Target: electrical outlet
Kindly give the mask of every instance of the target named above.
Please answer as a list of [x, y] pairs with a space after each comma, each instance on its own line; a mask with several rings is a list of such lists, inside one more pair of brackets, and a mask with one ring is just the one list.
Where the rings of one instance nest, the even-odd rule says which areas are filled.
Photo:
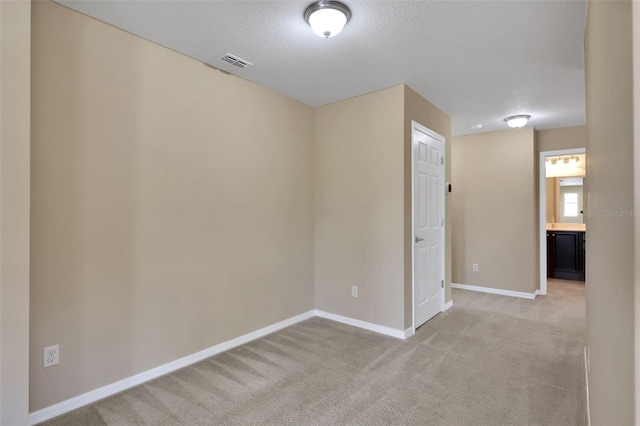
[[356, 286], [352, 286], [352, 290], [351, 295], [352, 297], [357, 298], [358, 296], [358, 287]]
[[44, 368], [59, 364], [59, 345], [53, 345], [55, 346], [44, 347], [44, 359], [43, 364]]
[[478, 272], [479, 270], [479, 265], [477, 263], [473, 263], [472, 266], [473, 273], [474, 272]]

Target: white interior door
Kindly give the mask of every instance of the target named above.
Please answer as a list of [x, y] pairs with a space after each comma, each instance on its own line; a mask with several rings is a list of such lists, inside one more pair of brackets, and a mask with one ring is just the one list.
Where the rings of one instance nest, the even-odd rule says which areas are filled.
[[414, 328], [418, 327], [443, 310], [444, 300], [444, 201], [445, 192], [444, 138], [413, 121], [412, 132], [413, 156], [413, 218], [414, 240], [413, 288], [414, 298]]

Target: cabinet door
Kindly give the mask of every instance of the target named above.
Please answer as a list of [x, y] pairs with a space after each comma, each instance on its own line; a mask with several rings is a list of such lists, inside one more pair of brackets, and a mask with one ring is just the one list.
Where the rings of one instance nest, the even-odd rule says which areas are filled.
[[582, 280], [582, 239], [579, 232], [561, 231], [552, 232], [553, 262], [553, 269], [552, 276], [556, 278], [572, 280]]

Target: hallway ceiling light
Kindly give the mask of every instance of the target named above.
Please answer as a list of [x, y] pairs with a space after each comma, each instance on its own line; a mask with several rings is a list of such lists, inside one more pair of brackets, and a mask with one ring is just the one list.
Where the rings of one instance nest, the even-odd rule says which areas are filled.
[[305, 21], [310, 25], [312, 29], [318, 36], [327, 38], [332, 37], [340, 33], [351, 17], [351, 10], [344, 4], [337, 1], [327, 0], [323, 0], [308, 6], [304, 14]]
[[515, 115], [505, 118], [504, 120], [510, 128], [519, 128], [525, 126], [531, 117], [530, 115]]

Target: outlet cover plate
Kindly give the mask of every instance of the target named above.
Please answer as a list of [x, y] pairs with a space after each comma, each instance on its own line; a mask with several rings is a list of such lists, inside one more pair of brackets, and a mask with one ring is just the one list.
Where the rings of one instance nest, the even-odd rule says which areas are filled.
[[59, 345], [52, 345], [54, 346], [45, 347], [44, 350], [43, 367], [46, 368], [55, 365], [59, 364]]

